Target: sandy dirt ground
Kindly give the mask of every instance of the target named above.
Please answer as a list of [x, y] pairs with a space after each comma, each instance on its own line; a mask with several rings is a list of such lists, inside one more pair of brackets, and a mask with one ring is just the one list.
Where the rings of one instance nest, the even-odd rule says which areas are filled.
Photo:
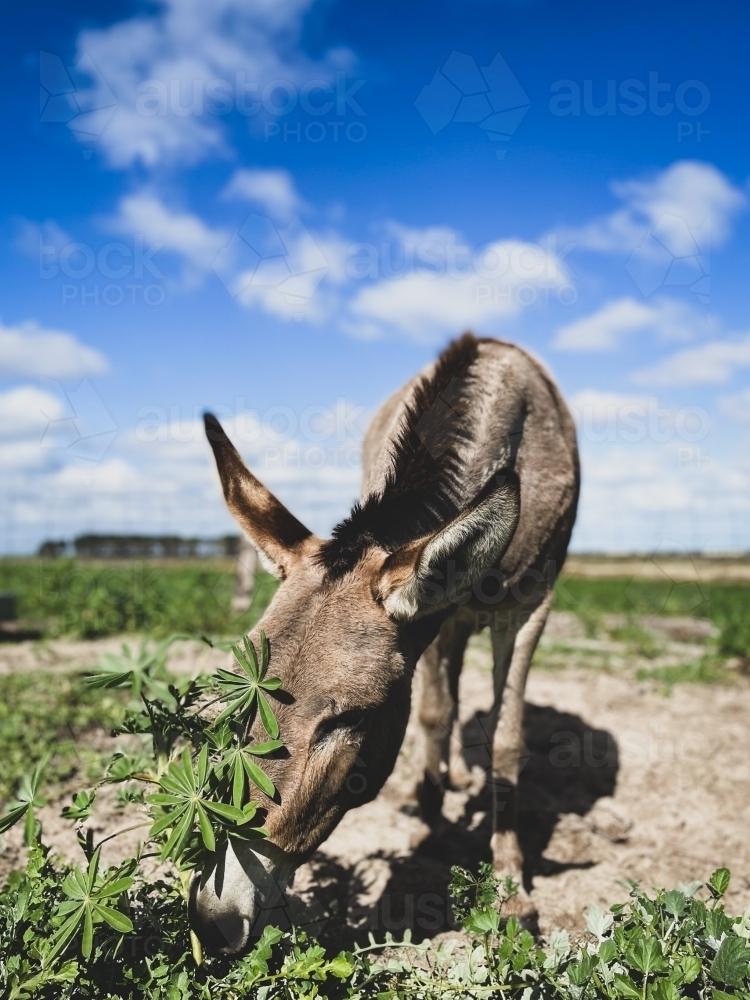
[[[676, 685], [668, 693], [653, 680], [637, 681], [638, 655], [625, 643], [585, 637], [573, 616], [554, 615], [539, 651], [540, 668], [532, 670], [527, 691], [525, 752], [520, 784], [520, 835], [526, 862], [526, 880], [538, 908], [540, 930], [546, 935], [553, 927], [582, 930], [584, 909], [591, 903], [609, 904], [627, 897], [626, 879], [667, 887], [706, 877], [723, 864], [734, 874], [726, 903], [730, 911], [739, 912], [750, 903], [750, 681], [740, 676], [723, 686]], [[447, 886], [451, 864], [472, 867], [489, 856], [489, 803], [485, 779], [488, 762], [484, 731], [492, 694], [488, 644], [482, 636], [473, 638], [462, 677], [460, 719], [453, 738], [453, 752], [470, 774], [469, 788], [447, 792], [443, 828], [430, 832], [414, 813], [412, 794], [421, 766], [421, 735], [413, 713], [394, 774], [376, 799], [349, 814], [298, 875], [290, 896], [296, 918], [310, 923], [333, 945], [411, 927], [417, 940], [448, 930]], [[679, 662], [701, 653], [708, 631], [675, 621], [653, 630], [661, 644], [658, 662]], [[55, 801], [41, 811], [46, 834], [62, 854], [80, 860], [72, 828], [56, 819], [61, 803]], [[93, 663], [103, 644], [61, 644], [46, 647], [47, 666]], [[137, 815], [115, 811], [112, 791], [105, 792], [94, 820], [97, 836], [137, 821]], [[179, 646], [174, 667], [212, 669], [226, 661], [226, 653]], [[32, 669], [39, 650], [16, 648], [9, 663], [7, 645], [0, 653], [0, 669]], [[17, 831], [10, 831], [0, 852], [4, 869], [21, 857]], [[110, 859], [132, 847], [142, 830], [107, 844]]]

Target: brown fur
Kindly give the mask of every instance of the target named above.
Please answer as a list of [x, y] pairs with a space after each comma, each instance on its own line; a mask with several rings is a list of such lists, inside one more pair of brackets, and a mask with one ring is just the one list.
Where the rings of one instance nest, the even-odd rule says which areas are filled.
[[[578, 490], [578, 466], [573, 423], [551, 379], [528, 355], [509, 344], [463, 336], [429, 368], [388, 401], [375, 418], [365, 443], [363, 500], [327, 543], [312, 536], [249, 472], [215, 420], [207, 417], [207, 427], [228, 505], [261, 554], [284, 579], [259, 625], [270, 639], [271, 671], [284, 681], [274, 706], [286, 746], [266, 767], [279, 792], [275, 801], [266, 801], [268, 842], [230, 845], [215, 867], [192, 887], [191, 912], [195, 928], [209, 944], [234, 953], [247, 945], [258, 911], [329, 834], [346, 810], [374, 798], [393, 768], [409, 717], [412, 677], [421, 656], [426, 704], [420, 713], [425, 729], [425, 777], [418, 792], [426, 820], [437, 823], [445, 780], [445, 725], [455, 717], [455, 696], [463, 649], [473, 628], [490, 625], [495, 650], [497, 731], [493, 748], [496, 815], [493, 848], [497, 870], [518, 875], [521, 861], [515, 837], [515, 791], [525, 675], [545, 619], [552, 583], [563, 561], [574, 519]], [[364, 778], [366, 790], [348, 780], [355, 772]], [[252, 735], [263, 738], [257, 722]]]

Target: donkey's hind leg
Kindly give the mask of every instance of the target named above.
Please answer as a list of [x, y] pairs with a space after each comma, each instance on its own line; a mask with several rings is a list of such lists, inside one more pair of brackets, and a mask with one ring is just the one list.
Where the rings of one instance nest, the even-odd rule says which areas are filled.
[[458, 701], [458, 686], [465, 648], [474, 628], [475, 614], [469, 609], [461, 608], [443, 624], [437, 637], [420, 659], [419, 668], [421, 675], [421, 695], [419, 705], [419, 718], [424, 738], [424, 773], [417, 787], [417, 799], [422, 819], [431, 826], [440, 820], [445, 790], [450, 780], [450, 763], [451, 737], [457, 717]]

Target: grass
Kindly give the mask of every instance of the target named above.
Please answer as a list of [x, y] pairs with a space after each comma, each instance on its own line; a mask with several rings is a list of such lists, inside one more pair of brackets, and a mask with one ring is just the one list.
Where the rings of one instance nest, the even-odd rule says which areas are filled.
[[711, 655], [707, 655], [685, 663], [638, 670], [636, 676], [638, 680], [650, 680], [658, 682], [665, 691], [669, 691], [677, 684], [712, 684], [721, 683], [725, 684], [736, 676], [727, 670], [722, 659]]
[[101, 770], [102, 754], [80, 743], [82, 736], [98, 731], [108, 736], [112, 728], [122, 720], [126, 698], [119, 692], [82, 690], [73, 674], [44, 672], [0, 675], [0, 803], [7, 801], [15, 790], [21, 776], [30, 771], [47, 752], [52, 752], [52, 757], [46, 771], [47, 784], [55, 785], [77, 776], [85, 781]]
[[650, 580], [635, 580], [627, 577], [608, 579], [577, 578], [563, 576], [556, 585], [555, 610], [574, 612], [583, 622], [589, 635], [595, 635], [603, 614], [624, 615], [627, 620], [621, 640], [637, 645], [644, 656], [654, 656], [653, 640], [639, 623], [653, 616], [683, 616], [709, 620], [719, 628], [717, 652], [724, 656], [750, 657], [750, 585], [743, 583], [703, 583]]
[[16, 595], [18, 615], [26, 627], [35, 627], [46, 636], [68, 635], [83, 638], [92, 638], [123, 632], [147, 632], [154, 638], [181, 631], [213, 635], [237, 635], [248, 631], [258, 619], [275, 592], [277, 581], [263, 570], [258, 571], [255, 604], [246, 614], [238, 615], [232, 610], [231, 603], [234, 590], [234, 573], [231, 561], [207, 560], [168, 562], [138, 560], [115, 562], [91, 562], [74, 560], [2, 559], [0, 563], [0, 589]]

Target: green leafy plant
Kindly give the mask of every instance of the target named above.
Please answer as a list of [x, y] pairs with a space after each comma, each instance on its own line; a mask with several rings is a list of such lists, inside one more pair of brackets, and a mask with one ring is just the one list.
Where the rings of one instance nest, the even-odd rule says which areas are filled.
[[159, 699], [167, 704], [172, 705], [174, 701], [170, 688], [174, 680], [167, 668], [168, 652], [173, 643], [181, 639], [191, 639], [195, 637], [184, 633], [176, 633], [152, 645], [145, 639], [141, 641], [139, 649], [135, 652], [128, 643], [123, 643], [120, 656], [110, 653], [103, 653], [95, 670], [83, 677], [83, 684], [90, 688], [130, 688], [132, 699], [138, 702], [142, 696]]
[[228, 704], [215, 720], [217, 726], [230, 717], [235, 718], [241, 723], [246, 723], [256, 705], [263, 725], [270, 738], [275, 741], [279, 735], [279, 728], [265, 693], [277, 690], [281, 684], [279, 677], [268, 677], [269, 649], [265, 634], [261, 632], [261, 655], [260, 664], [253, 644], [247, 636], [243, 638], [244, 652], [236, 646], [232, 646], [232, 651], [243, 672], [238, 674], [222, 669], [218, 671], [217, 685], [219, 689], [221, 700]]
[[203, 845], [208, 852], [216, 851], [217, 838], [214, 826], [220, 825], [220, 835], [230, 828], [243, 826], [254, 818], [257, 805], [251, 801], [242, 809], [218, 800], [212, 796], [212, 772], [209, 766], [208, 744], [204, 744], [194, 764], [188, 746], [184, 749], [180, 758], [170, 762], [166, 771], [159, 780], [160, 792], [147, 796], [146, 801], [149, 805], [158, 807], [159, 812], [149, 832], [150, 837], [154, 838], [168, 830], [169, 835], [161, 850], [162, 861], [169, 858], [179, 862], [197, 825]]
[[22, 777], [17, 792], [16, 801], [10, 803], [6, 815], [0, 818], [0, 835], [25, 817], [24, 840], [27, 846], [34, 842], [36, 821], [34, 810], [44, 804], [44, 799], [38, 795], [44, 769], [49, 759], [47, 755], [39, 761], [31, 774]]
[[96, 849], [84, 874], [77, 866], [66, 876], [62, 884], [62, 890], [67, 899], [57, 907], [56, 916], [63, 917], [64, 921], [51, 938], [51, 950], [46, 953], [44, 964], [48, 965], [64, 950], [77, 933], [81, 932], [81, 952], [84, 958], [90, 958], [93, 947], [94, 928], [96, 924], [105, 923], [122, 936], [133, 930], [133, 924], [129, 917], [114, 905], [133, 884], [132, 870], [135, 864], [134, 860], [129, 861], [123, 866], [113, 870], [103, 877], [98, 874], [101, 847]]

